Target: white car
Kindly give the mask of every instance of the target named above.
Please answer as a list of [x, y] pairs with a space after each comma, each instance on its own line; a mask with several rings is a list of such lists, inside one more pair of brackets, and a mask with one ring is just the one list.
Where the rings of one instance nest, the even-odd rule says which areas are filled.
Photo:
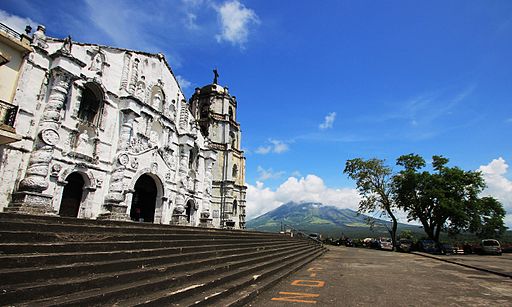
[[380, 249], [385, 250], [393, 250], [393, 246], [391, 238], [381, 238], [379, 241]]
[[483, 254], [490, 254], [501, 255], [502, 253], [500, 242], [494, 239], [484, 239], [483, 241], [482, 239], [480, 246], [481, 246], [481, 250]]

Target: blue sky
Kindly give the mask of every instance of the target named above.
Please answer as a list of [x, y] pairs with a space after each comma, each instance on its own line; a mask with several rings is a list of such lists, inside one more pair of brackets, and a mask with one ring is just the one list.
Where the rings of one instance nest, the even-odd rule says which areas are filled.
[[312, 200], [355, 209], [358, 200], [353, 183], [342, 172], [346, 159], [358, 157], [386, 159], [391, 165], [399, 155], [415, 152], [427, 158], [435, 154], [445, 155], [453, 164], [468, 170], [482, 170], [489, 186], [486, 192], [500, 199], [508, 211], [507, 224], [512, 228], [512, 173], [508, 168], [512, 158], [512, 1], [276, 1], [197, 0], [151, 1], [46, 1], [2, 0], [0, 17], [4, 22], [21, 27], [27, 22], [45, 24], [48, 35], [56, 37], [71, 35], [74, 40], [165, 54], [188, 97], [195, 87], [212, 82], [212, 68], [217, 67], [220, 74], [219, 83], [228, 86], [239, 102], [238, 118], [243, 129], [242, 144], [247, 156], [248, 216], [255, 216], [290, 200]]

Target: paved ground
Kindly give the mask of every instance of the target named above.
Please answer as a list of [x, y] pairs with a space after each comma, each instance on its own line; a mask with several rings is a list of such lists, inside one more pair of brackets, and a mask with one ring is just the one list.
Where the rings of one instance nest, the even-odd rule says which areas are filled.
[[424, 253], [417, 253], [417, 254], [441, 260], [448, 262], [452, 262], [472, 267], [479, 268], [507, 276], [512, 277], [512, 254], [504, 254], [500, 256], [478, 255], [450, 255], [446, 256], [440, 255], [431, 255]]
[[[297, 306], [304, 305], [335, 306], [512, 306], [512, 279], [417, 255], [356, 248], [330, 247], [330, 251], [260, 295], [247, 306]], [[492, 257], [479, 257], [488, 265], [495, 261], [503, 261], [506, 265], [509, 258]], [[476, 256], [473, 261], [477, 261]]]

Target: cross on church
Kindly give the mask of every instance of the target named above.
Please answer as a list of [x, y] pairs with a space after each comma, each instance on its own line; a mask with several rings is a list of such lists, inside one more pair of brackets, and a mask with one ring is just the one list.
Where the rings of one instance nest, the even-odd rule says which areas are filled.
[[218, 79], [219, 75], [216, 67], [213, 71], [214, 75], [213, 85], [214, 84], [218, 84]]

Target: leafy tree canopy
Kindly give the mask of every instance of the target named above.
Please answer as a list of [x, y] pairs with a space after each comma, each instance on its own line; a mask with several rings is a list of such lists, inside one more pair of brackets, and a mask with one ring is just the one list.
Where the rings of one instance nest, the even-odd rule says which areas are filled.
[[379, 211], [389, 216], [392, 220], [392, 228], [390, 231], [394, 247], [396, 242], [397, 220], [393, 212], [394, 205], [392, 194], [392, 171], [390, 167], [385, 165], [384, 160], [374, 159], [365, 160], [360, 158], [357, 158], [346, 161], [344, 172], [350, 178], [356, 181], [357, 190], [361, 196], [361, 200], [359, 204], [358, 212], [370, 212]]
[[403, 170], [393, 177], [393, 196], [397, 206], [405, 211], [408, 215], [409, 220], [417, 220], [421, 222], [428, 237], [438, 242], [441, 230], [445, 230], [453, 234], [462, 231], [471, 231], [488, 237], [492, 230], [504, 231], [503, 218], [505, 214], [502, 205], [492, 197], [479, 198], [479, 194], [486, 186], [480, 172], [474, 171], [465, 171], [457, 167], [447, 167], [448, 159], [441, 156], [432, 156], [432, 162], [433, 172], [423, 170], [426, 165], [425, 161], [421, 156], [414, 154], [400, 156], [397, 160], [397, 165], [402, 166]]

